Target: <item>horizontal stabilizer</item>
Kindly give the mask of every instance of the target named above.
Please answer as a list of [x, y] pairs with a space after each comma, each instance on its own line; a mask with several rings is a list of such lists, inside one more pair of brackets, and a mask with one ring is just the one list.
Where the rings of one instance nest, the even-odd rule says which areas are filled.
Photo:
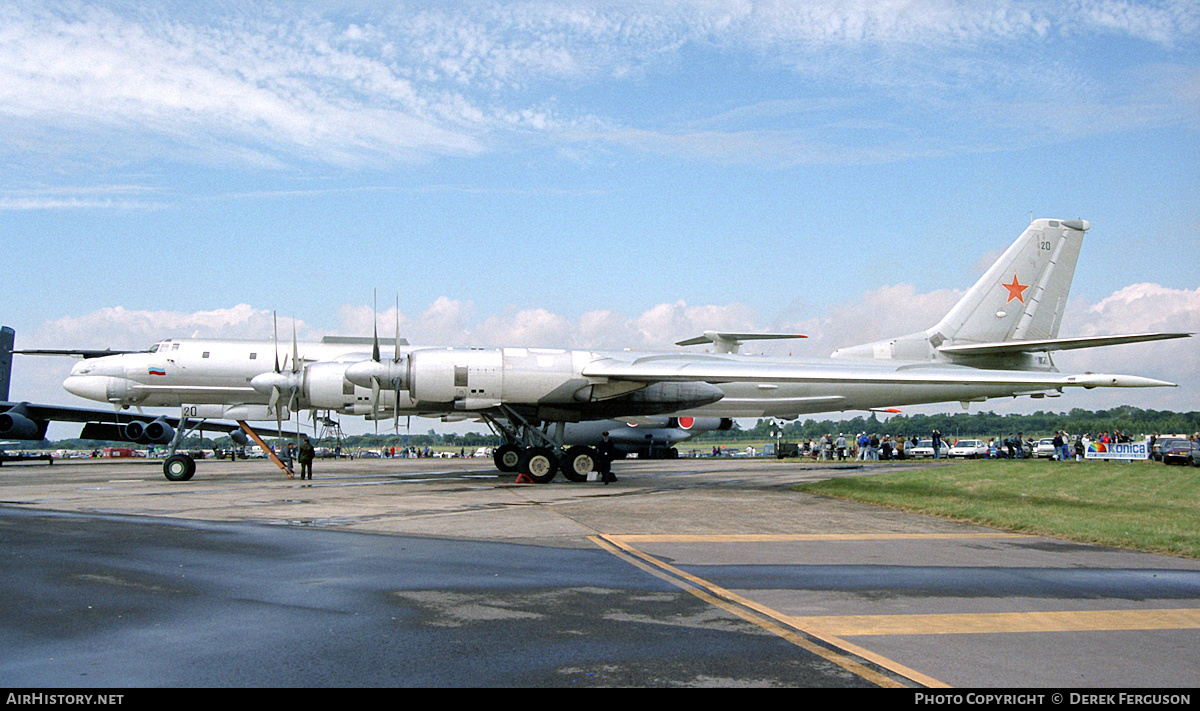
[[372, 346], [376, 344], [380, 346], [396, 346], [394, 345], [406, 346], [410, 345], [407, 339], [384, 338], [349, 336], [323, 336], [320, 342], [325, 344], [354, 345]]
[[765, 333], [733, 333], [727, 332], [705, 331], [703, 335], [676, 342], [677, 346], [687, 346], [711, 343], [715, 345], [717, 352], [736, 353], [744, 341], [753, 340], [766, 340], [808, 338], [807, 336], [799, 334]]
[[1135, 334], [1030, 340], [1021, 340], [987, 343], [941, 346], [938, 351], [950, 355], [1003, 355], [1026, 352], [1042, 352], [1078, 349], [1190, 337], [1191, 333], [1172, 333], [1165, 332]]
[[148, 352], [144, 350], [121, 350], [105, 349], [101, 350], [77, 349], [26, 349], [11, 351], [16, 354], [29, 355], [66, 356], [85, 359], [96, 358], [133, 353], [137, 353]]

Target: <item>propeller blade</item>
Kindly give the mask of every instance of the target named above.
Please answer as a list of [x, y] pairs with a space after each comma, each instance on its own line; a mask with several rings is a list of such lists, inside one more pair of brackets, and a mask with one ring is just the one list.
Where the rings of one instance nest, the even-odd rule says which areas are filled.
[[[393, 362], [399, 364], [401, 357], [401, 349], [400, 345], [398, 293], [396, 295], [394, 353]], [[398, 435], [398, 423], [400, 396], [400, 379], [396, 377], [393, 381], [394, 391], [394, 399], [393, 406], [394, 420], [393, 429]]]
[[371, 380], [372, 386], [372, 417], [375, 427], [375, 433], [378, 434], [378, 420], [377, 415], [379, 411], [379, 398], [381, 389], [380, 386], [379, 378], [373, 376]]
[[393, 360], [398, 363], [401, 358], [399, 324], [399, 317], [398, 294], [396, 296], [395, 319], [395, 330], [394, 351]]
[[300, 360], [298, 352], [298, 344], [296, 335], [295, 318], [293, 317], [292, 329], [293, 331], [293, 367], [292, 372], [295, 373], [299, 372], [300, 368]]
[[377, 314], [377, 294], [373, 291], [373, 335], [372, 358], [373, 362], [380, 363], [380, 352], [378, 335]]

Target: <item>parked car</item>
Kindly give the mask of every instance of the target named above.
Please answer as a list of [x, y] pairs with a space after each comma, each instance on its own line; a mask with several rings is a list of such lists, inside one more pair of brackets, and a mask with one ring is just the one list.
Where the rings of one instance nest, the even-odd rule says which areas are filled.
[[1200, 467], [1200, 443], [1186, 440], [1173, 440], [1161, 450], [1163, 464], [1177, 463]]
[[[932, 443], [932, 439], [921, 439], [916, 446], [906, 448], [905, 453], [908, 458], [932, 458], [934, 455]], [[940, 443], [940, 456], [944, 458], [949, 456], [950, 447], [944, 439]]]
[[1033, 453], [1034, 457], [1039, 458], [1054, 458], [1058, 453], [1053, 443], [1053, 438], [1040, 438], [1034, 446]]
[[1156, 440], [1151, 453], [1152, 460], [1163, 461], [1163, 453], [1164, 449], [1169, 447], [1180, 441], [1187, 441], [1186, 437], [1163, 437]]
[[948, 455], [951, 458], [979, 458], [986, 457], [988, 453], [988, 446], [983, 440], [973, 439], [964, 439], [957, 442], [954, 446], [949, 448]]

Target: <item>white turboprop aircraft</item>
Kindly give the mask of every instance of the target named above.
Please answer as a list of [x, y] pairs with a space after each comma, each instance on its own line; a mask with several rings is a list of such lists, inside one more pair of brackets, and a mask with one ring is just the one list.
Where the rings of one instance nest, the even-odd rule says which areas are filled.
[[[316, 343], [293, 343], [281, 366], [275, 341], [177, 339], [162, 341], [148, 351], [90, 358], [75, 366], [63, 387], [78, 396], [123, 407], [181, 407], [181, 418], [277, 422], [289, 411], [324, 410], [376, 419], [412, 415], [480, 418], [502, 432], [518, 453], [518, 469], [540, 483], [551, 480], [559, 468], [566, 423], [611, 418], [633, 418], [659, 415], [792, 418], [806, 413], [874, 409], [948, 401], [972, 402], [1001, 397], [1058, 395], [1066, 387], [1154, 387], [1174, 384], [1130, 375], [1057, 372], [1050, 351], [1185, 337], [1187, 333], [1153, 333], [1073, 338], [1057, 337], [1087, 221], [1035, 220], [951, 310], [932, 328], [905, 336], [844, 349], [823, 360], [739, 355], [736, 347], [754, 334], [712, 334], [680, 343], [715, 343], [714, 353], [568, 350], [518, 347], [496, 348], [418, 347], [396, 340], [328, 337]], [[185, 455], [173, 455], [163, 464], [167, 479], [189, 479], [195, 467]], [[560, 462], [568, 479], [585, 477], [590, 457]], [[390, 357], [381, 357], [381, 344], [392, 346]]]

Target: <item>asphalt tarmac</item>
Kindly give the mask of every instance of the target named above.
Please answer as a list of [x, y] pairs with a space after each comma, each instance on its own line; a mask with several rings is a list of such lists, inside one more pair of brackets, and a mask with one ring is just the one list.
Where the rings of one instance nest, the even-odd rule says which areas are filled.
[[793, 492], [790, 485], [825, 477], [870, 475], [890, 465], [825, 465], [757, 459], [703, 458], [616, 463], [617, 483], [516, 484], [482, 459], [318, 460], [312, 483], [286, 479], [267, 461], [201, 461], [192, 482], [168, 483], [155, 462], [90, 460], [0, 468], [0, 686], [36, 688], [233, 687], [883, 687], [1192, 688], [1200, 677], [1200, 561], [1024, 536]]

